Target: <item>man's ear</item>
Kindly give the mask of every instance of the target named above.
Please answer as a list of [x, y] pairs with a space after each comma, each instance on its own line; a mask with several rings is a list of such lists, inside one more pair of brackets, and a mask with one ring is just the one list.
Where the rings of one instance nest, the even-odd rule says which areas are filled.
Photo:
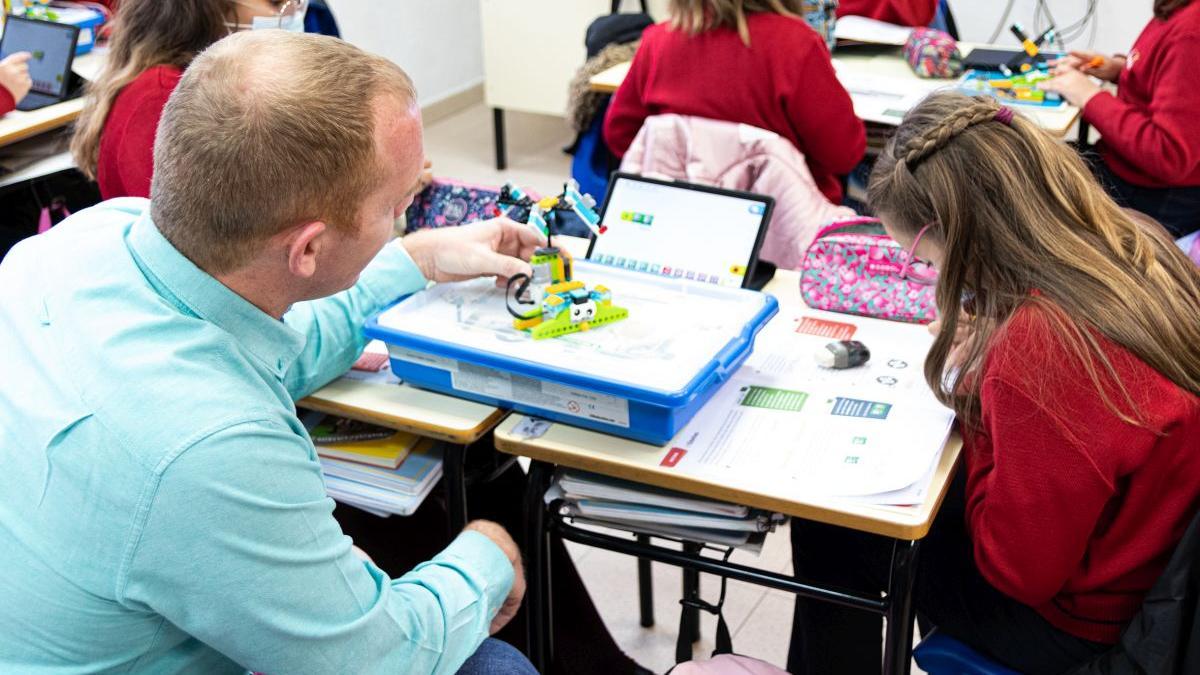
[[328, 229], [327, 225], [320, 221], [315, 221], [296, 226], [284, 234], [287, 254], [288, 269], [293, 275], [303, 278], [311, 278], [316, 272], [318, 255], [328, 243], [329, 238], [325, 235]]

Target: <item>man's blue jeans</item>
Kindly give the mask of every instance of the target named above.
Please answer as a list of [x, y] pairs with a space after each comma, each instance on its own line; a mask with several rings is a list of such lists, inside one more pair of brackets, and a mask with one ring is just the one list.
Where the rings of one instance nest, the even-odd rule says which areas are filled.
[[458, 672], [458, 675], [537, 675], [537, 672], [525, 656], [512, 646], [502, 641], [493, 638], [489, 638], [484, 641], [473, 655], [466, 661]]

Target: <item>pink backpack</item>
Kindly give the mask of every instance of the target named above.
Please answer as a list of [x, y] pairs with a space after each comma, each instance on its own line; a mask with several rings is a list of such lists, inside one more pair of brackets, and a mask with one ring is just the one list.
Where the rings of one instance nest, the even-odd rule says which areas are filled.
[[801, 265], [800, 291], [805, 304], [816, 309], [914, 323], [928, 323], [938, 318], [934, 286], [918, 284], [899, 278], [907, 253], [898, 243], [887, 235], [878, 219], [862, 217], [834, 222], [819, 231], [806, 253]]

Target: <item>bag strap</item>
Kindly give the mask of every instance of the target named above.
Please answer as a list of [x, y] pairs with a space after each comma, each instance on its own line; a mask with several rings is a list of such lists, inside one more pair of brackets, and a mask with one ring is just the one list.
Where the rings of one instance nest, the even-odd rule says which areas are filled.
[[[680, 603], [684, 609], [692, 608], [702, 610], [716, 615], [717, 623], [714, 650], [712, 656], [723, 654], [733, 654], [731, 634], [723, 613], [723, 606], [726, 598], [727, 584], [727, 578], [722, 575], [719, 599], [715, 604], [698, 599], [681, 598]], [[676, 662], [681, 663], [692, 660], [692, 648], [689, 635], [685, 634], [685, 619], [686, 611], [681, 611], [679, 628], [676, 647]], [[725, 550], [723, 558], [727, 563], [734, 549], [730, 547]]]
[[877, 218], [862, 216], [861, 216], [834, 221], [820, 229], [814, 237], [814, 241], [823, 237], [832, 232], [848, 227], [870, 224], [878, 224], [882, 222]]

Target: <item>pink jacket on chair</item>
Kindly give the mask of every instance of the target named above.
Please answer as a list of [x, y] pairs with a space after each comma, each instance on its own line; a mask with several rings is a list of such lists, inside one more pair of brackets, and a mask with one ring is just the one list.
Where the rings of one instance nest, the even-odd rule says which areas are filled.
[[621, 171], [768, 195], [775, 199], [775, 207], [761, 251], [761, 258], [785, 269], [798, 269], [809, 245], [820, 228], [832, 221], [856, 216], [851, 208], [831, 204], [817, 188], [803, 156], [790, 141], [772, 132], [743, 124], [672, 114], [648, 117], [622, 161]]

